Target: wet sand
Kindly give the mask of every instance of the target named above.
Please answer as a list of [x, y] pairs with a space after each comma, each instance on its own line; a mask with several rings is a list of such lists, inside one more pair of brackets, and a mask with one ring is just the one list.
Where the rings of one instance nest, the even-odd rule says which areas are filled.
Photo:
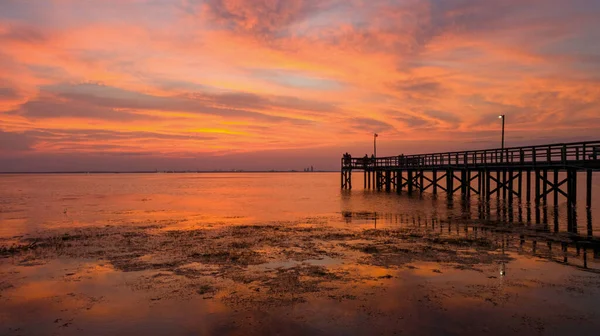
[[165, 334], [292, 335], [433, 334], [464, 335], [468, 334], [595, 335], [600, 325], [600, 278], [592, 252], [587, 259], [587, 268], [582, 267], [582, 254], [571, 246], [564, 252], [555, 240], [554, 247], [541, 237], [537, 241], [521, 231], [493, 226], [470, 226], [466, 223], [432, 222], [417, 226], [376, 228], [363, 225], [349, 225], [326, 218], [312, 218], [299, 221], [271, 223], [262, 225], [213, 225], [182, 229], [182, 224], [161, 222], [150, 225], [90, 227], [64, 230], [47, 230], [32, 234], [2, 239], [0, 245], [0, 335], [47, 335]]

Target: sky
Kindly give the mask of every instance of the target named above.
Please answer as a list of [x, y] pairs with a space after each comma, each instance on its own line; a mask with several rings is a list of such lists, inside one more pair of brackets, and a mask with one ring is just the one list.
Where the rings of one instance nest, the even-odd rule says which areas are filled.
[[111, 0], [0, 0], [0, 171], [187, 170], [241, 169], [254, 170], [317, 168], [327, 170], [339, 169], [341, 153], [349, 152], [356, 156], [373, 153], [373, 133], [378, 132], [377, 156], [500, 147], [501, 113], [506, 115], [506, 146], [514, 146], [600, 139], [600, 0]]

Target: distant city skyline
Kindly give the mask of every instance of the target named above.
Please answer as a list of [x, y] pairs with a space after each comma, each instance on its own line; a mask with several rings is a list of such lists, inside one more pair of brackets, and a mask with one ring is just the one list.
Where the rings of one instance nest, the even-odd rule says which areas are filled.
[[373, 153], [373, 134], [377, 132], [377, 156], [501, 147], [501, 115], [506, 115], [506, 146], [592, 140], [600, 138], [600, 15], [599, 0], [523, 0], [491, 1], [469, 0], [347, 0], [182, 0], [107, 0], [103, 1], [47, 0], [32, 1], [2, 0], [0, 8], [0, 171], [129, 171], [176, 170], [300, 170], [312, 166], [324, 170], [337, 170], [343, 152], [359, 157]]

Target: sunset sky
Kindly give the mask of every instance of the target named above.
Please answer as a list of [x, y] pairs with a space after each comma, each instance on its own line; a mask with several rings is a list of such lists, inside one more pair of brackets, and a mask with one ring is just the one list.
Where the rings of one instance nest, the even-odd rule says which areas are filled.
[[301, 169], [312, 164], [318, 169], [337, 169], [341, 154], [347, 151], [359, 156], [372, 152], [373, 132], [378, 132], [379, 156], [500, 146], [500, 114], [507, 114], [506, 146], [600, 139], [600, 1], [596, 0], [111, 0], [0, 0], [0, 171], [131, 170], [180, 169]]

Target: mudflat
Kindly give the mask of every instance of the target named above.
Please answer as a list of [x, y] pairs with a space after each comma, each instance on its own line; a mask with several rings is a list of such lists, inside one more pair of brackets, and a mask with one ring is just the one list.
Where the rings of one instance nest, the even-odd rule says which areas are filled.
[[133, 333], [160, 334], [298, 335], [423, 334], [565, 334], [594, 335], [599, 326], [600, 277], [593, 251], [582, 250], [566, 243], [520, 230], [463, 222], [436, 221], [382, 228], [346, 225], [327, 218], [308, 218], [303, 220], [253, 225], [211, 225], [204, 227], [186, 228], [166, 222], [150, 225], [93, 227], [59, 230], [47, 230], [2, 240], [0, 254], [0, 333], [8, 335], [57, 335], [81, 334], [96, 335]]

